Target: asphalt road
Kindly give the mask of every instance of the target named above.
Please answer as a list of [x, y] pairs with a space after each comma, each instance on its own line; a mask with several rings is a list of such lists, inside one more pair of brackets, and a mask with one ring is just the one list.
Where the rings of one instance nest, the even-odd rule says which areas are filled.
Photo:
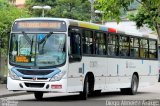
[[[1, 101], [0, 106], [7, 106], [3, 104], [1, 104], [5, 102], [1, 100], [6, 100], [6, 101], [14, 104], [14, 106], [143, 106], [160, 106], [160, 83], [155, 84], [155, 85], [143, 88], [139, 88], [138, 93], [137, 95], [126, 95], [122, 94], [119, 92], [110, 92], [102, 93], [99, 95], [93, 96], [89, 96], [88, 100], [87, 101], [81, 100], [80, 99], [78, 94], [72, 94], [54, 93], [48, 93], [44, 94], [44, 99], [41, 101], [39, 101], [35, 100], [34, 95], [32, 94], [18, 96], [14, 96], [0, 99]], [[125, 101], [129, 101], [130, 102], [125, 102]], [[121, 104], [118, 104], [119, 103]]]

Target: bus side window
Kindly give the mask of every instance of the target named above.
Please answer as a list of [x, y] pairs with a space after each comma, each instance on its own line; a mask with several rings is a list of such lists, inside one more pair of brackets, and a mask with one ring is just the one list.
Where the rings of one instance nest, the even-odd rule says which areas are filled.
[[129, 56], [129, 44], [130, 40], [129, 37], [128, 37], [121, 35], [120, 34], [119, 45], [119, 52], [120, 54], [118, 55], [123, 56]]
[[144, 58], [148, 58], [148, 40], [144, 39], [141, 39], [140, 42], [140, 57]]
[[109, 34], [108, 37], [108, 45], [107, 54], [110, 56], [118, 56], [119, 52], [118, 54], [119, 50], [118, 39], [119, 39], [118, 35], [113, 34]]
[[96, 40], [96, 54], [99, 55], [106, 55], [106, 43], [105, 45], [106, 39], [106, 35], [103, 33], [97, 32], [96, 34], [95, 32]]
[[131, 37], [130, 40], [130, 56], [135, 58], [139, 58], [140, 57], [139, 54], [139, 39], [137, 38]]
[[84, 30], [84, 32], [82, 36], [83, 48], [83, 53], [86, 54], [93, 54], [93, 50], [94, 52], [93, 47], [93, 32], [88, 30]]
[[157, 42], [154, 40], [149, 40], [149, 58], [153, 59], [156, 58], [157, 58], [157, 51], [156, 53], [157, 49]]
[[71, 32], [69, 33], [70, 39], [70, 45], [69, 56], [69, 60], [70, 64], [72, 62], [77, 62], [81, 61], [82, 57], [81, 56], [81, 39], [80, 34], [79, 34], [75, 32]]
[[80, 55], [81, 48], [80, 43], [80, 35], [76, 33], [71, 33], [70, 38], [70, 50], [71, 54], [75, 54]]
[[108, 55], [110, 56], [114, 56], [114, 49], [113, 45], [108, 45]]

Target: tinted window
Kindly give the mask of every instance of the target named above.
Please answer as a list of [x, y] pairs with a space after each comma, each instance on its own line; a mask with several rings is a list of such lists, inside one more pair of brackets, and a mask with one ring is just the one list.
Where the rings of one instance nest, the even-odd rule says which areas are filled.
[[149, 58], [157, 58], [157, 42], [153, 40], [149, 40]]
[[109, 34], [108, 37], [108, 52], [107, 50], [108, 55], [113, 56], [117, 56], [118, 54], [118, 47], [119, 49], [118, 40], [118, 35], [113, 34]]
[[130, 56], [133, 57], [134, 57], [138, 58], [139, 56], [139, 39], [137, 38], [132, 38], [131, 36], [130, 41]]
[[148, 40], [144, 39], [141, 39], [140, 42], [140, 57], [144, 58], [148, 58]]
[[106, 40], [106, 35], [102, 33], [97, 33], [95, 34], [96, 38], [96, 54], [99, 55], [106, 55], [106, 42], [105, 44]]
[[80, 55], [81, 51], [81, 46], [80, 39], [80, 35], [77, 33], [70, 33], [70, 54], [75, 54]]
[[91, 31], [84, 31], [83, 35], [82, 35], [83, 49], [83, 53], [86, 54], [93, 54], [93, 45], [94, 47], [93, 42], [93, 32]]
[[119, 43], [120, 47], [119, 45], [119, 55], [122, 56], [129, 56], [129, 37], [121, 36], [120, 35]]

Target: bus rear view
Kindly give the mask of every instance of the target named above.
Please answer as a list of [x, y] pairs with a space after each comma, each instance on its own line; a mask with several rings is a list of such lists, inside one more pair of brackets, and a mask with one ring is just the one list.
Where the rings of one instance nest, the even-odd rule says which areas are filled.
[[15, 21], [12, 28], [10, 37], [9, 52], [8, 76], [7, 81], [7, 86], [8, 90], [12, 90], [15, 91], [20, 90], [31, 91], [35, 91], [34, 93], [36, 98], [39, 99], [43, 96], [43, 92], [53, 91], [58, 92], [66, 92], [66, 69], [67, 71], [66, 62], [66, 33], [67, 29], [65, 21], [46, 19], [47, 20], [39, 19], [20, 19]]

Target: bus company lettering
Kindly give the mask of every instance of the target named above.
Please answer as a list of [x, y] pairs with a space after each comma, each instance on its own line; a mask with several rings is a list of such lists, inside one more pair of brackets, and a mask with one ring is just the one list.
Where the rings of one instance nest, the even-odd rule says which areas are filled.
[[136, 67], [133, 62], [130, 62], [126, 61], [126, 68], [136, 68]]
[[97, 67], [98, 66], [98, 62], [96, 61], [90, 61], [90, 67]]

